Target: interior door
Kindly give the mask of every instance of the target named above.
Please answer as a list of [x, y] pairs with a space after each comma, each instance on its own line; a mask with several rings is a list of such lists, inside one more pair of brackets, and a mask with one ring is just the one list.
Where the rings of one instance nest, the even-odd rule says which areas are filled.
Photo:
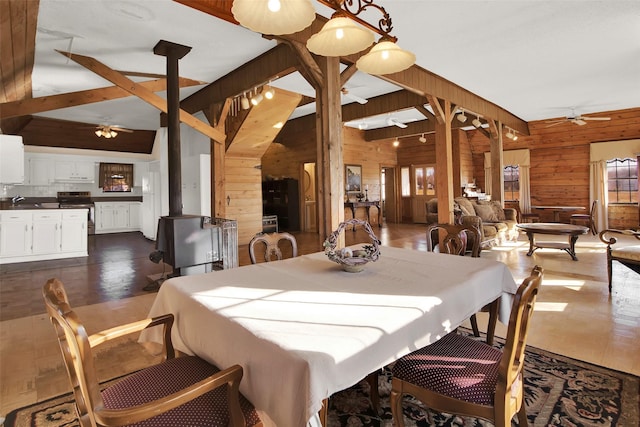
[[412, 169], [412, 218], [414, 223], [426, 223], [426, 201], [435, 196], [435, 165], [415, 165]]
[[381, 195], [382, 211], [384, 220], [393, 223], [398, 223], [398, 214], [397, 187], [396, 172], [395, 168], [389, 167], [383, 167], [381, 171], [381, 182], [382, 188]]

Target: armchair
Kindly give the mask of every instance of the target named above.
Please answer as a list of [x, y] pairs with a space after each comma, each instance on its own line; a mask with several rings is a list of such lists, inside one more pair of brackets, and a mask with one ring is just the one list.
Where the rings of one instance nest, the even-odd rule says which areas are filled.
[[626, 266], [640, 274], [640, 245], [629, 245], [613, 247], [619, 240], [611, 235], [616, 234], [623, 236], [633, 237], [640, 241], [640, 231], [608, 229], [599, 233], [600, 240], [607, 245], [607, 264], [608, 282], [609, 294], [612, 290], [612, 265], [614, 260]]
[[[43, 287], [43, 294], [47, 311], [56, 331], [60, 347], [74, 393], [79, 425], [83, 427], [107, 426], [172, 425], [178, 420], [180, 425], [201, 426], [238, 427], [248, 425], [262, 425], [252, 404], [239, 393], [239, 384], [243, 375], [242, 366], [236, 365], [222, 370], [195, 356], [176, 357], [171, 340], [171, 329], [174, 318], [169, 314], [116, 327], [89, 336], [75, 313], [71, 308], [62, 282], [51, 278]], [[167, 358], [164, 362], [133, 373], [102, 390], [99, 385], [94, 364], [93, 349], [104, 342], [155, 326], [164, 327], [164, 350]]]

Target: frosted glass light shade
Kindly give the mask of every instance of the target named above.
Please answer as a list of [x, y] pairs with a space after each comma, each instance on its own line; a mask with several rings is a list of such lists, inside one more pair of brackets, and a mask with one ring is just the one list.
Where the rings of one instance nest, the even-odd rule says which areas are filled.
[[315, 10], [310, 0], [233, 0], [232, 13], [235, 19], [243, 26], [253, 31], [264, 34], [278, 35], [295, 33], [304, 29], [310, 25], [314, 20], [316, 15]]
[[387, 40], [384, 40], [377, 43], [368, 53], [357, 60], [356, 67], [361, 71], [369, 74], [376, 75], [390, 74], [401, 71], [408, 68], [415, 63], [416, 56], [411, 52], [402, 49], [392, 42]]
[[375, 40], [374, 34], [370, 31], [360, 26], [350, 19], [345, 17], [334, 17], [327, 22], [319, 32], [311, 36], [307, 42], [307, 48], [312, 52], [318, 55], [331, 57], [340, 56], [345, 56], [359, 52], [370, 46]]

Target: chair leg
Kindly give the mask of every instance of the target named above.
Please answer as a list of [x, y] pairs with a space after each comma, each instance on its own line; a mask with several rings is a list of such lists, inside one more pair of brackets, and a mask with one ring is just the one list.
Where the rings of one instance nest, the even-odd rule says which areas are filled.
[[394, 427], [404, 427], [404, 423], [402, 405], [402, 393], [397, 391], [392, 388], [390, 395], [390, 402], [392, 414], [392, 421]]
[[526, 407], [524, 401], [523, 401], [521, 405], [519, 412], [518, 410], [518, 415], [519, 427], [528, 427], [529, 423], [528, 422], [526, 411]]
[[486, 343], [489, 345], [493, 345], [494, 338], [498, 315], [500, 302], [500, 299], [496, 299], [490, 304], [489, 319], [487, 330], [487, 334]]
[[480, 335], [479, 329], [478, 327], [476, 315], [475, 314], [470, 317], [470, 322], [472, 327], [473, 333], [475, 337], [479, 337]]

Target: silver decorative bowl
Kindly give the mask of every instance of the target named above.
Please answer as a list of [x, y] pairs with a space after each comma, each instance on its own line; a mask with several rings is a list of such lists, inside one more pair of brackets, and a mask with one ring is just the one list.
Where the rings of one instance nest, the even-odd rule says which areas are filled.
[[[325, 253], [329, 259], [339, 264], [344, 271], [353, 273], [363, 271], [365, 266], [369, 262], [375, 262], [379, 257], [379, 246], [380, 242], [373, 232], [372, 228], [367, 221], [355, 219], [351, 219], [340, 224], [338, 228], [326, 239], [324, 243]], [[358, 225], [362, 225], [369, 235], [372, 244], [366, 245], [359, 249], [346, 248], [336, 249], [338, 238], [341, 232], [350, 226], [354, 227]]]

